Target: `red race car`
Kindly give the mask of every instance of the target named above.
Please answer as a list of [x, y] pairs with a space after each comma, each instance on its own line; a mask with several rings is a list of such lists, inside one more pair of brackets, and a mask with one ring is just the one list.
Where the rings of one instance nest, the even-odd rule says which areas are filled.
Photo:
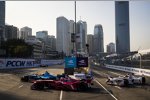
[[80, 91], [87, 90], [88, 88], [88, 82], [84, 80], [79, 80], [73, 79], [69, 77], [67, 78], [62, 78], [59, 80], [39, 80], [35, 81], [31, 87], [32, 90], [41, 90], [45, 88], [54, 89], [61, 90], [65, 90]]

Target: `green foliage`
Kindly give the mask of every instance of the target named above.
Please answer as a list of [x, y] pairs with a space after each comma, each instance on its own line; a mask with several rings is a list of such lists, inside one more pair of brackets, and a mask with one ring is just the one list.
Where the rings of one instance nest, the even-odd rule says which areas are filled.
[[6, 50], [6, 57], [15, 57], [19, 58], [17, 57], [24, 58], [31, 57], [32, 55], [33, 47], [32, 46], [27, 44], [27, 43], [24, 42], [24, 40], [18, 39], [11, 39], [2, 43], [2, 48]]

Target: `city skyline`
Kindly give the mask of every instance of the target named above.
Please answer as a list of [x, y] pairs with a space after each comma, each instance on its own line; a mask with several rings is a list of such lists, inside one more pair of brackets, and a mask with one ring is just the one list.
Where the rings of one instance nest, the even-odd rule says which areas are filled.
[[[37, 2], [33, 1], [27, 2], [29, 1], [7, 1], [6, 4], [6, 23], [16, 26], [16, 27], [21, 28], [25, 26], [30, 26], [33, 30], [33, 35], [35, 35], [37, 31], [43, 30], [47, 30], [49, 34], [49, 35], [53, 35], [56, 36], [56, 18], [60, 16], [63, 16], [67, 18], [67, 19], [74, 20], [74, 1], [39, 1]], [[115, 10], [114, 1], [77, 1], [77, 21], [81, 19], [87, 22], [87, 34], [94, 34], [94, 25], [99, 24], [103, 25], [104, 37], [104, 46], [105, 48], [107, 44], [111, 42], [115, 42]], [[150, 14], [146, 9], [150, 8], [150, 2], [148, 1], [130, 1], [130, 35], [131, 51], [141, 49], [148, 49], [150, 48], [148, 43], [150, 43], [150, 40], [148, 39], [150, 31], [148, 27], [149, 25], [150, 27], [150, 19], [147, 18], [150, 17]], [[56, 12], [56, 14], [50, 13], [49, 15], [48, 12]], [[99, 11], [99, 13], [96, 12]], [[145, 18], [143, 19], [140, 18]]]

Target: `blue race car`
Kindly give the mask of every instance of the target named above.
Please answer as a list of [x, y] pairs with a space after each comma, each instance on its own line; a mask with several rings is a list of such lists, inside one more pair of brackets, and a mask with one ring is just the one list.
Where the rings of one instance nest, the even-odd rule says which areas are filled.
[[34, 74], [30, 75], [26, 75], [22, 77], [21, 76], [21, 81], [26, 82], [34, 82], [36, 80], [56, 80], [57, 78], [58, 77], [51, 74], [46, 71], [44, 74], [40, 75]]

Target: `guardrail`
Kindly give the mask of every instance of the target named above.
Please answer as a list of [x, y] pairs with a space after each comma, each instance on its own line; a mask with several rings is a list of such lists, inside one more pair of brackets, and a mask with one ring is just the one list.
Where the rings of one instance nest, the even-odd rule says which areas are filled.
[[146, 69], [137, 68], [129, 67], [120, 66], [112, 65], [107, 65], [104, 67], [108, 68], [122, 71], [129, 72], [139, 75], [141, 75], [150, 76], [150, 70]]

